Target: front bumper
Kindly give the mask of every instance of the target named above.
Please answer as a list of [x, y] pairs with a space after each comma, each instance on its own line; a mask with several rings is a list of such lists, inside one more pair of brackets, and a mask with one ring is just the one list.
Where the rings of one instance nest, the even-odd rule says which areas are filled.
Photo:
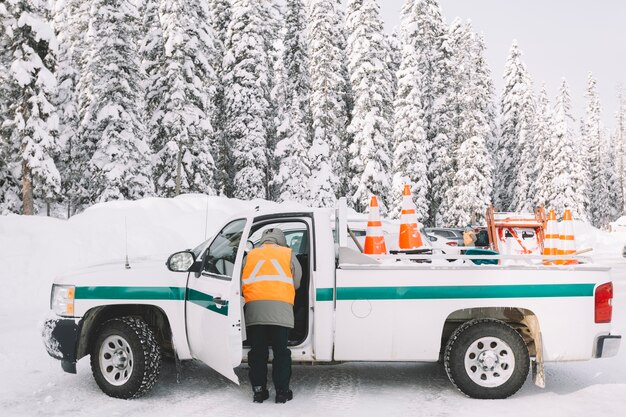
[[76, 319], [56, 317], [45, 319], [42, 335], [44, 344], [49, 355], [56, 359], [60, 359], [63, 370], [69, 373], [76, 373], [77, 352], [78, 340], [80, 333], [81, 324]]
[[604, 358], [616, 356], [619, 350], [621, 339], [621, 335], [605, 335], [601, 336], [598, 336], [595, 342], [594, 349], [594, 358]]

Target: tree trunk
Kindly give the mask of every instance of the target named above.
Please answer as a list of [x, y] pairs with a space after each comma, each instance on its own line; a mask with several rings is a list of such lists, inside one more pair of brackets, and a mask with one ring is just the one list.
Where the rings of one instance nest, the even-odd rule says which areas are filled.
[[[24, 215], [34, 215], [34, 210], [33, 193], [32, 186], [31, 171], [26, 160], [22, 158], [22, 190], [23, 212]], [[24, 150], [24, 145], [22, 145], [22, 153]]]

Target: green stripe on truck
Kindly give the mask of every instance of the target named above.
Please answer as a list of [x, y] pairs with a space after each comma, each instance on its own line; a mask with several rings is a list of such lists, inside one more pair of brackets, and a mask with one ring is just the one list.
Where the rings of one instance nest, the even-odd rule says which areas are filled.
[[226, 316], [228, 315], [228, 302], [225, 306], [218, 305], [212, 300], [215, 298], [208, 294], [189, 288], [187, 291], [187, 299], [191, 302], [207, 309], [216, 313]]
[[316, 291], [316, 301], [333, 301], [333, 288], [318, 288]]
[[185, 287], [137, 287], [115, 286], [89, 286], [85, 287], [75, 287], [75, 299], [105, 299], [128, 300], [184, 300]]
[[[185, 287], [134, 287], [112, 286], [89, 286], [87, 287], [76, 287], [75, 292], [75, 299], [92, 299], [125, 300], [170, 300], [181, 301], [185, 300]], [[228, 312], [228, 305], [222, 306], [216, 305], [213, 301], [213, 297], [207, 294], [191, 289], [187, 291], [187, 300], [214, 312], [227, 316]]]
[[417, 299], [470, 299], [493, 298], [533, 298], [556, 297], [582, 297], [593, 296], [595, 284], [540, 284], [536, 285], [495, 285], [473, 286], [422, 286], [400, 287], [337, 287], [337, 300], [394, 300]]

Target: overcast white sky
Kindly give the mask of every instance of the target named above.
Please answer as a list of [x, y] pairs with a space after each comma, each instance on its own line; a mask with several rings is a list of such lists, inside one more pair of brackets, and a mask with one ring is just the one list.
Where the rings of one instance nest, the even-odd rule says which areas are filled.
[[[545, 81], [552, 102], [556, 96], [562, 76], [568, 81], [574, 106], [574, 116], [578, 118], [584, 114], [585, 104], [585, 93], [588, 72], [592, 71], [597, 80], [605, 124], [613, 130], [615, 123], [615, 113], [617, 109], [617, 88], [620, 83], [626, 85], [626, 0], [439, 0], [448, 24], [457, 16], [471, 20], [475, 31], [484, 33], [487, 44], [487, 58], [491, 68], [499, 97], [502, 85], [502, 75], [505, 61], [513, 39], [517, 39], [524, 54], [524, 59], [531, 74], [537, 91]], [[400, 11], [404, 0], [378, 0], [388, 31], [400, 23]]]

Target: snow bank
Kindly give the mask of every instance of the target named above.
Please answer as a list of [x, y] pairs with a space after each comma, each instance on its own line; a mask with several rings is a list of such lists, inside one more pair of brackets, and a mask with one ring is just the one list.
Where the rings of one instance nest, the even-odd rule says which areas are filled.
[[150, 198], [134, 201], [119, 201], [97, 204], [68, 220], [61, 220], [47, 217], [10, 215], [0, 217], [0, 257], [3, 261], [0, 276], [6, 291], [0, 291], [0, 303], [10, 303], [16, 296], [28, 294], [38, 308], [46, 308], [51, 284], [55, 276], [87, 265], [113, 261], [124, 262], [127, 246], [130, 260], [152, 256], [163, 256], [164, 260], [170, 252], [196, 246], [214, 233], [221, 224], [236, 213], [257, 207], [284, 207], [302, 208], [295, 203], [280, 204], [261, 200], [245, 201], [220, 197], [197, 195], [182, 195], [176, 198]]

